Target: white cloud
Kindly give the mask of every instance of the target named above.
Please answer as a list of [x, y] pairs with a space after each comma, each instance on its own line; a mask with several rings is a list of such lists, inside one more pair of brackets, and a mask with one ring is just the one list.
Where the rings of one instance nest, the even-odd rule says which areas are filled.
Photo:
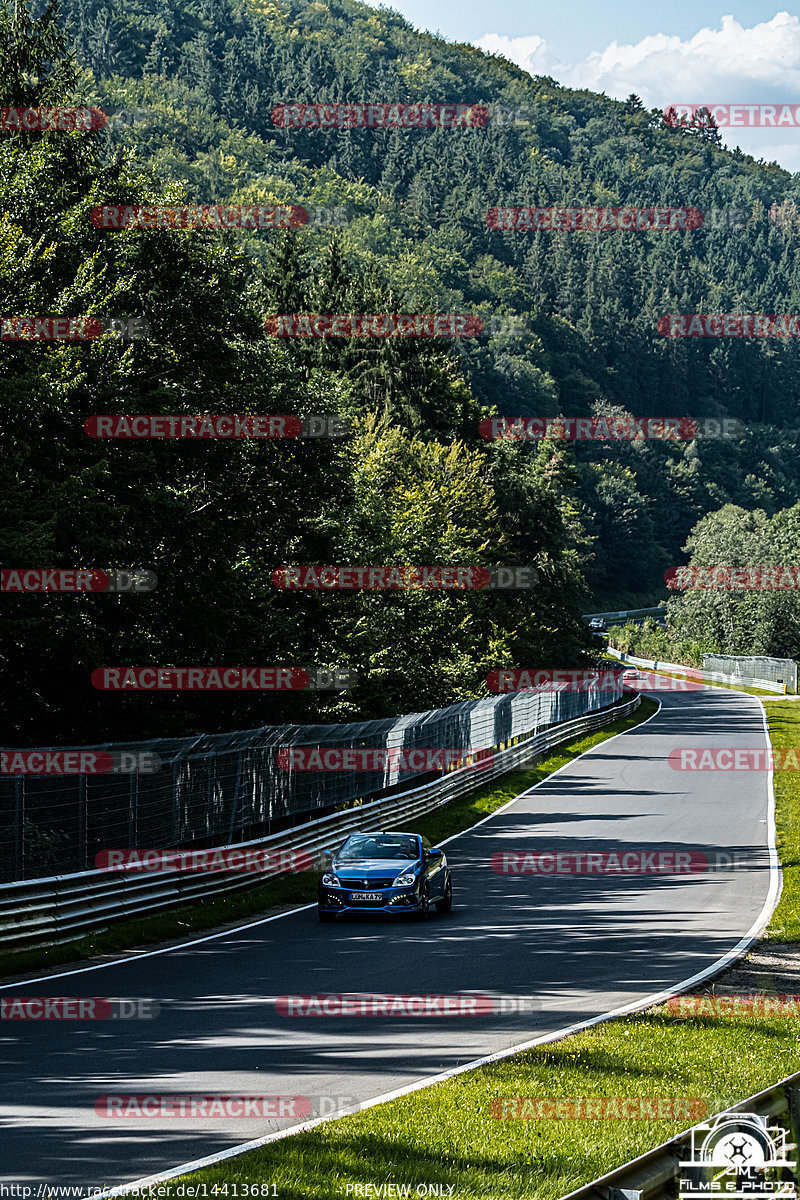
[[[486, 34], [475, 43], [483, 50], [502, 54], [531, 73], [551, 75], [567, 86], [603, 92], [618, 100], [633, 92], [639, 95], [646, 106], [662, 108], [673, 103], [797, 104], [800, 97], [800, 17], [781, 11], [768, 21], [746, 28], [731, 15], [722, 16], [719, 29], [703, 28], [689, 39], [655, 33], [632, 45], [613, 42], [601, 51], [592, 52], [582, 62], [566, 63], [558, 61], [543, 39], [534, 34], [515, 38]], [[732, 129], [720, 129], [724, 142], [732, 147], [738, 144], [744, 152], [770, 161], [777, 160], [789, 170], [800, 170], [800, 129], [792, 142], [779, 141], [780, 131]]]
[[544, 39], [536, 34], [514, 38], [496, 34], [486, 34], [475, 42], [478, 47], [488, 53], [502, 55], [533, 74], [550, 74], [549, 66], [552, 59]]

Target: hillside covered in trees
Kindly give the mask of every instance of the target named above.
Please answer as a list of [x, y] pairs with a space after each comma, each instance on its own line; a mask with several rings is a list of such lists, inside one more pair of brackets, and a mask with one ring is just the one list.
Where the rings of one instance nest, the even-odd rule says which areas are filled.
[[[624, 104], [531, 76], [505, 60], [419, 33], [397, 14], [357, 3], [132, 0], [113, 10], [98, 0], [66, 0], [57, 19], [67, 32], [60, 45], [50, 16], [2, 13], [2, 105], [88, 102], [123, 116], [94, 134], [4, 133], [0, 146], [2, 312], [144, 316], [153, 331], [149, 341], [3, 345], [4, 407], [0, 498], [7, 527], [1, 560], [12, 565], [146, 565], [158, 572], [159, 588], [149, 596], [6, 596], [6, 649], [0, 669], [9, 723], [19, 740], [82, 740], [390, 714], [482, 695], [486, 670], [502, 665], [576, 666], [591, 648], [580, 611], [663, 597], [663, 569], [683, 560], [682, 548], [695, 522], [728, 503], [770, 515], [799, 501], [797, 348], [792, 340], [669, 339], [656, 331], [663, 312], [800, 312], [797, 259], [798, 181], [780, 169], [722, 149], [712, 130], [671, 128], [633, 96]], [[360, 686], [339, 696], [98, 696], [87, 683], [89, 670], [114, 663], [342, 665], [360, 674]], [[270, 584], [275, 567], [292, 563], [531, 563], [540, 574], [537, 588], [519, 593], [283, 594]], [[82, 422], [99, 413], [336, 413], [353, 421], [352, 438], [264, 443], [91, 442]], [[739, 418], [745, 429], [736, 439], [599, 443], [484, 441], [480, 419], [495, 415]], [[292, 312], [450, 312], [519, 319], [478, 340], [295, 340], [266, 337], [265, 316]], [[318, 222], [288, 231], [97, 230], [89, 217], [96, 205], [219, 203], [337, 208], [334, 229]], [[499, 231], [487, 225], [486, 212], [496, 206], [625, 206], [698, 207], [707, 217], [700, 229], [668, 232]], [[279, 104], [390, 103], [485, 104], [493, 118], [477, 128], [280, 128], [271, 115]], [[20, 478], [31, 498], [21, 513], [10, 500]]]
[[[772, 511], [800, 499], [796, 452], [798, 374], [796, 344], [779, 340], [673, 340], [659, 336], [655, 325], [662, 312], [796, 312], [800, 306], [797, 256], [800, 182], [783, 170], [722, 149], [712, 130], [668, 128], [659, 112], [562, 87], [550, 78], [532, 78], [508, 61], [416, 31], [398, 14], [351, 1], [168, 4], [132, 0], [113, 16], [101, 0], [67, 0], [63, 8], [79, 60], [92, 73], [93, 97], [110, 111], [142, 109], [145, 119], [115, 135], [132, 146], [139, 162], [183, 181], [189, 201], [285, 202], [346, 205], [354, 218], [336, 234], [339, 290], [324, 267], [330, 234], [299, 230], [295, 259], [260, 235], [239, 235], [272, 273], [264, 297], [273, 312], [288, 301], [316, 312], [380, 298], [402, 311], [462, 311], [523, 316], [528, 333], [457, 346], [457, 369], [478, 401], [509, 415], [586, 415], [596, 406], [614, 406], [637, 416], [739, 417], [748, 431], [735, 445], [708, 441], [672, 446], [578, 447], [580, 494], [593, 547], [588, 579], [598, 607], [629, 597], [662, 595], [662, 568], [680, 560], [680, 548], [696, 519], [725, 502]], [[694, 206], [706, 215], [702, 228], [686, 233], [498, 232], [487, 227], [486, 211], [501, 206]], [[271, 114], [277, 105], [338, 103], [484, 103], [496, 117], [486, 127], [458, 129], [277, 128]], [[413, 388], [397, 369], [397, 350], [387, 345], [365, 357], [324, 347], [324, 354], [359, 374], [362, 396], [413, 423]], [[444, 428], [430, 410], [418, 422], [430, 431]], [[474, 443], [475, 427], [468, 421], [457, 432]]]

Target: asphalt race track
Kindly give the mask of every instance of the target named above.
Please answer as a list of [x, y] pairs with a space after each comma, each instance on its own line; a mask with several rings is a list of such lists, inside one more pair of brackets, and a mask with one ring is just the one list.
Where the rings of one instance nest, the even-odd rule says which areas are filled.
[[[679, 986], [720, 959], [769, 916], [778, 890], [769, 779], [765, 771], [675, 771], [666, 760], [676, 747], [764, 747], [767, 743], [760, 703], [744, 694], [707, 689], [680, 694], [660, 693], [663, 709], [647, 723], [596, 748], [477, 827], [451, 840], [446, 848], [454, 879], [455, 905], [451, 915], [433, 914], [426, 923], [361, 921], [322, 927], [310, 907], [211, 938], [87, 970], [63, 970], [51, 979], [3, 985], [0, 995], [156, 998], [162, 1008], [153, 1020], [4, 1020], [0, 1026], [3, 1130], [0, 1169], [2, 1182], [110, 1187], [170, 1169], [297, 1123], [300, 1119], [121, 1118], [96, 1116], [95, 1099], [108, 1094], [295, 1095], [313, 1098], [312, 1116], [373, 1097]], [[527, 997], [534, 1010], [465, 1016], [280, 1016], [273, 1001], [283, 994], [346, 992], [438, 995], [469, 992], [498, 997]], [[490, 868], [493, 853], [517, 851], [704, 852], [711, 869], [687, 874], [501, 874]]]

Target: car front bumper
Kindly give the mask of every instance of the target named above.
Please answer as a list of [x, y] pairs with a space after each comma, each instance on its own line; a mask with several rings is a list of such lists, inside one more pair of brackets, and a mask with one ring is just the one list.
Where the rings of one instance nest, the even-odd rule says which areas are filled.
[[382, 915], [399, 916], [420, 912], [423, 906], [420, 894], [405, 888], [375, 888], [376, 893], [381, 892], [381, 902], [352, 900], [350, 889], [326, 887], [320, 889], [318, 897], [318, 912], [328, 915], [377, 913]]

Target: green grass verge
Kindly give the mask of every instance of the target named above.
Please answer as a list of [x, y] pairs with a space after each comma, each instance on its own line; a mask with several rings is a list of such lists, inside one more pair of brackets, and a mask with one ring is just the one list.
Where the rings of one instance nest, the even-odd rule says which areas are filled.
[[[201, 901], [164, 913], [125, 921], [76, 941], [61, 945], [0, 953], [0, 978], [142, 948], [262, 915], [290, 906], [316, 901], [319, 872], [288, 876], [266, 882], [233, 895]], [[451, 802], [415, 823], [415, 830], [429, 838], [433, 843], [468, 828], [587, 749], [647, 719], [656, 709], [656, 703], [643, 698], [641, 706], [632, 714], [586, 737], [572, 739], [528, 769], [513, 772], [486, 787]]]
[[[662, 1010], [634, 1018], [609, 1022], [564, 1040], [467, 1073], [456, 1078], [181, 1177], [184, 1184], [227, 1185], [230, 1195], [244, 1195], [243, 1184], [269, 1183], [281, 1199], [347, 1197], [347, 1185], [373, 1185], [368, 1194], [375, 1200], [378, 1184], [410, 1185], [410, 1197], [417, 1197], [417, 1184], [454, 1185], [453, 1200], [554, 1200], [687, 1128], [697, 1120], [641, 1120], [497, 1119], [491, 1116], [491, 1102], [504, 1097], [682, 1097], [703, 1100], [710, 1112], [718, 1111], [797, 1068], [797, 1019], [680, 1018]], [[160, 1194], [178, 1199], [176, 1180]]]
[[[553, 1200], [626, 1162], [695, 1123], [699, 1114], [677, 1120], [497, 1119], [491, 1115], [491, 1102], [500, 1098], [666, 1097], [700, 1100], [710, 1113], [722, 1110], [800, 1068], [800, 1021], [793, 1015], [678, 1016], [661, 1006], [642, 1014], [606, 1022], [581, 1033], [488, 1066], [182, 1177], [179, 1183], [217, 1185], [243, 1196], [243, 1185], [267, 1185], [285, 1200], [359, 1197], [353, 1186], [373, 1185], [361, 1197], [376, 1196], [379, 1184], [409, 1185], [411, 1198], [420, 1184], [452, 1186], [455, 1200], [521, 1200]], [[776, 773], [779, 843], [784, 865], [785, 888], [773, 920], [771, 937], [776, 941], [800, 940], [800, 811], [797, 782], [789, 771]], [[770, 699], [767, 705], [771, 737], [775, 746], [800, 746], [800, 711], [795, 703]], [[164, 1185], [164, 1196], [178, 1196], [176, 1181]]]
[[[792, 770], [779, 770], [774, 772], [774, 786], [776, 802], [777, 847], [783, 874], [783, 892], [766, 934], [767, 940], [774, 942], [800, 942], [800, 772]], [[791, 748], [800, 747], [800, 702], [771, 701], [765, 705], [772, 747]]]

